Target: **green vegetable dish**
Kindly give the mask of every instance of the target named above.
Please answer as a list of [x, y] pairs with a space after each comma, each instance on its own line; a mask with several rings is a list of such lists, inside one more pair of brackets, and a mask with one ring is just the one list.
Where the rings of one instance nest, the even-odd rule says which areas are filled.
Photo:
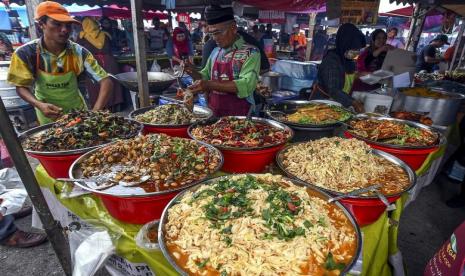
[[210, 183], [199, 186], [195, 191], [187, 191], [167, 212], [167, 223], [163, 225], [166, 247], [177, 265], [190, 275], [231, 275], [265, 275], [290, 273], [308, 275], [339, 275], [356, 257], [358, 238], [356, 230], [342, 210], [336, 205], [328, 203], [316, 192], [305, 187], [298, 186], [282, 176], [264, 175], [239, 175], [214, 179]]

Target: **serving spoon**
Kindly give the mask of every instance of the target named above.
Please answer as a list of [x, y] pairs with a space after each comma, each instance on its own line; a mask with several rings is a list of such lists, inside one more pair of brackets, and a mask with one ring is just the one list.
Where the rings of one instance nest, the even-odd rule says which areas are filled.
[[[365, 188], [357, 189], [348, 193], [345, 193], [341, 195], [334, 197], [328, 199], [327, 202], [330, 203], [352, 196], [354, 196], [368, 192], [378, 190], [381, 186], [381, 184], [376, 184]], [[388, 200], [385, 197], [386, 201]]]
[[[72, 178], [57, 178], [58, 181], [71, 182], [79, 182], [84, 183], [93, 188], [100, 190], [108, 188], [114, 186], [118, 184], [125, 187], [129, 187], [136, 186], [145, 182], [149, 180], [151, 176], [147, 175], [142, 175], [139, 180], [131, 182], [124, 181], [120, 180], [121, 181], [116, 181], [112, 179], [109, 177], [101, 176], [100, 175], [98, 179], [92, 179], [80, 178], [76, 179]], [[102, 185], [96, 185], [93, 183], [102, 183]]]

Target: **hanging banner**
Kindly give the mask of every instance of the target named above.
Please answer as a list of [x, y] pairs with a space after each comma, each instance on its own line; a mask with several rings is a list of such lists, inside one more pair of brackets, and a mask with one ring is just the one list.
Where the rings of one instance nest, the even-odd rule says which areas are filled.
[[259, 12], [259, 16], [258, 18], [259, 22], [264, 23], [275, 23], [282, 24], [286, 22], [286, 20], [285, 13], [281, 11], [263, 10], [260, 10]]
[[352, 23], [356, 25], [366, 25], [375, 24], [377, 20], [380, 0], [341, 0], [341, 23]]
[[179, 22], [184, 22], [187, 26], [190, 31], [191, 28], [191, 22], [190, 17], [188, 13], [178, 13], [176, 19]]

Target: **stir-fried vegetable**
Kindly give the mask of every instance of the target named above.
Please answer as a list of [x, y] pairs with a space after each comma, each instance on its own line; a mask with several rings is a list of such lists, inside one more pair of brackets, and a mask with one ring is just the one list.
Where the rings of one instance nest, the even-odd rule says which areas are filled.
[[158, 106], [142, 114], [136, 116], [136, 120], [143, 123], [157, 124], [170, 125], [181, 125], [190, 124], [202, 118], [199, 114], [196, 114], [190, 111], [184, 106], [176, 104], [168, 104], [164, 105]]
[[50, 151], [48, 152], [58, 151], [80, 149], [88, 147], [96, 146], [110, 142], [116, 139], [124, 139], [136, 136], [139, 132], [139, 124], [129, 121], [120, 116], [115, 115], [108, 112], [98, 111], [74, 111], [60, 117], [54, 124], [53, 127], [37, 135], [28, 138], [23, 145], [26, 149], [37, 151]]

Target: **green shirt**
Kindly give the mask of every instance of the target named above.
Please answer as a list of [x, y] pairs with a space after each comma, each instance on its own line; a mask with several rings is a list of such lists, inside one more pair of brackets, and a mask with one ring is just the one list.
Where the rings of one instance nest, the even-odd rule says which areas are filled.
[[[219, 46], [213, 50], [204, 68], [200, 72], [204, 80], [211, 80], [211, 71], [213, 67], [213, 64], [216, 59], [220, 60], [229, 54], [230, 56], [235, 50], [236, 52], [233, 59], [233, 67], [234, 81], [237, 87], [238, 92], [237, 94], [239, 98], [251, 98], [256, 88], [259, 76], [260, 68], [260, 51], [255, 47], [246, 43], [241, 36], [240, 36], [229, 49], [222, 49], [221, 53]], [[238, 66], [234, 66], [238, 63], [242, 63], [242, 67]], [[245, 62], [241, 60], [245, 58]]]

